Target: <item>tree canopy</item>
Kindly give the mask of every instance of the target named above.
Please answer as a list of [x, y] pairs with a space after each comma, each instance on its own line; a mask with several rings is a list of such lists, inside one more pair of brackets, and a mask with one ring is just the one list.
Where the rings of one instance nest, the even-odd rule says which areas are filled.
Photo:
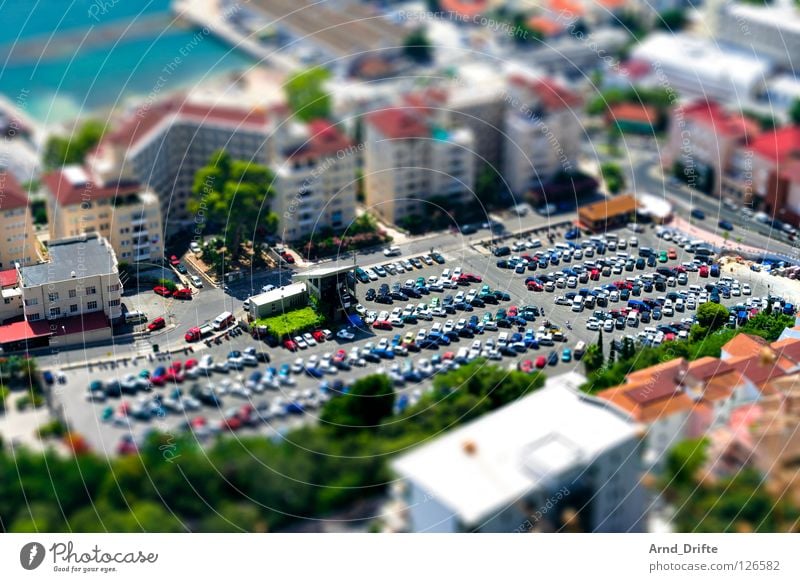
[[296, 73], [287, 80], [285, 87], [285, 92], [288, 103], [297, 118], [303, 121], [308, 121], [320, 118], [329, 118], [331, 111], [331, 97], [324, 87], [325, 82], [330, 78], [330, 72], [321, 66], [317, 66]]
[[250, 237], [266, 234], [272, 234], [277, 230], [278, 218], [276, 214], [270, 211], [269, 201], [274, 195], [273, 187], [274, 175], [268, 167], [253, 162], [241, 160], [232, 160], [226, 152], [220, 150], [212, 155], [210, 162], [196, 173], [191, 197], [187, 205], [189, 212], [195, 214], [197, 226], [204, 229], [211, 228], [220, 229], [226, 247], [235, 256], [239, 253], [241, 244]]
[[43, 162], [46, 169], [56, 169], [66, 165], [83, 163], [87, 153], [97, 145], [104, 134], [105, 126], [103, 122], [91, 119], [86, 121], [69, 136], [51, 135], [46, 142], [43, 154]]
[[423, 28], [417, 28], [405, 38], [403, 51], [405, 56], [418, 63], [425, 64], [431, 62], [432, 58], [433, 49]]

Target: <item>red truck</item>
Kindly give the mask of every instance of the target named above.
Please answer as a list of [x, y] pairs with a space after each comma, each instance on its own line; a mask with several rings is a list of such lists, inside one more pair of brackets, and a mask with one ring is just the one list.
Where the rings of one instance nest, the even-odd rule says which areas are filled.
[[206, 324], [202, 326], [190, 328], [186, 333], [184, 337], [187, 342], [194, 342], [199, 341], [213, 334], [214, 330], [210, 324]]

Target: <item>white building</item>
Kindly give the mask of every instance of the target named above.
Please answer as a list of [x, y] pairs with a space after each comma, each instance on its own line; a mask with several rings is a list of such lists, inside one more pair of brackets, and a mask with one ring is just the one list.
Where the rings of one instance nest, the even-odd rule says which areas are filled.
[[267, 292], [256, 295], [250, 298], [249, 313], [253, 319], [265, 318], [279, 315], [298, 308], [305, 307], [308, 303], [308, 293], [307, 286], [303, 283], [295, 283], [279, 287]]
[[682, 97], [698, 97], [741, 105], [749, 102], [763, 91], [765, 81], [773, 71], [772, 63], [745, 50], [718, 45], [715, 41], [696, 38], [683, 33], [669, 34], [655, 32], [633, 47], [631, 58], [649, 63], [653, 71], [657, 85], [671, 88]]
[[532, 78], [519, 74], [510, 76], [506, 99], [505, 126], [506, 138], [503, 145], [503, 177], [514, 195], [524, 195], [532, 185], [547, 182], [559, 171], [575, 170], [582, 142], [581, 106], [583, 100], [576, 94], [550, 80]]
[[706, 4], [707, 20], [717, 42], [725, 42], [769, 60], [782, 67], [795, 71], [800, 65], [800, 15], [794, 0], [776, 0], [770, 5], [756, 5], [733, 2], [726, 0], [708, 0]]
[[518, 401], [418, 447], [392, 463], [393, 469], [405, 480], [404, 493], [408, 529], [413, 532], [456, 532], [460, 531], [505, 532], [560, 529], [563, 513], [570, 508], [578, 513], [578, 526], [585, 531], [612, 532], [643, 531], [646, 511], [643, 492], [640, 487], [640, 440], [638, 427], [610, 404], [577, 392], [572, 386], [581, 383], [579, 374], [566, 374], [549, 380], [544, 388]]
[[431, 211], [426, 202], [434, 198], [447, 201], [445, 210], [454, 211], [459, 205], [472, 203], [475, 173], [474, 162], [474, 136], [469, 128], [447, 128], [437, 123], [429, 108], [411, 104], [396, 106], [376, 111], [366, 118], [366, 145], [364, 170], [366, 203], [370, 210], [392, 224], [411, 216], [423, 217]]
[[29, 322], [44, 320], [51, 321], [57, 327], [60, 321], [69, 318], [94, 314], [103, 314], [108, 322], [121, 317], [121, 301], [122, 287], [119, 277], [115, 252], [107, 240], [95, 232], [80, 236], [53, 241], [48, 244], [48, 262], [36, 265], [18, 268], [23, 298], [25, 319]]
[[284, 240], [294, 241], [328, 229], [343, 231], [355, 219], [357, 184], [357, 170], [363, 146], [357, 146], [335, 126], [324, 120], [316, 120], [306, 124], [288, 122], [279, 128], [274, 136], [272, 168], [275, 174], [275, 198], [272, 202], [273, 209], [280, 217], [280, 230]]

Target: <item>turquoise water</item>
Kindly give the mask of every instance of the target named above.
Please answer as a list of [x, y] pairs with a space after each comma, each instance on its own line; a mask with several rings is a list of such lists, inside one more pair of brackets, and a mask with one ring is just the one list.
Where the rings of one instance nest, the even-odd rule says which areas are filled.
[[255, 61], [211, 36], [173, 20], [169, 0], [101, 0], [6, 0], [0, 3], [0, 90], [5, 97], [16, 103], [32, 117], [47, 123], [64, 121], [122, 103], [133, 96], [154, 97], [230, 71], [247, 69]]

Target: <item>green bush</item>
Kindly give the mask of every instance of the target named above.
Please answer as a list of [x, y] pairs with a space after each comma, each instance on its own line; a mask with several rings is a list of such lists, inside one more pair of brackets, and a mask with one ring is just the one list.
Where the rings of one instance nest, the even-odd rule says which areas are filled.
[[177, 290], [179, 286], [175, 282], [170, 279], [160, 278], [157, 282], [157, 286], [162, 286], [168, 289], [169, 291], [173, 292]]
[[59, 438], [63, 436], [67, 433], [67, 428], [64, 423], [57, 419], [55, 419], [41, 425], [37, 430], [37, 435], [41, 438], [48, 438], [50, 437]]
[[289, 337], [318, 327], [323, 323], [324, 318], [320, 315], [311, 307], [306, 307], [275, 316], [256, 320], [255, 325], [260, 326], [265, 326], [269, 333], [279, 338]]

